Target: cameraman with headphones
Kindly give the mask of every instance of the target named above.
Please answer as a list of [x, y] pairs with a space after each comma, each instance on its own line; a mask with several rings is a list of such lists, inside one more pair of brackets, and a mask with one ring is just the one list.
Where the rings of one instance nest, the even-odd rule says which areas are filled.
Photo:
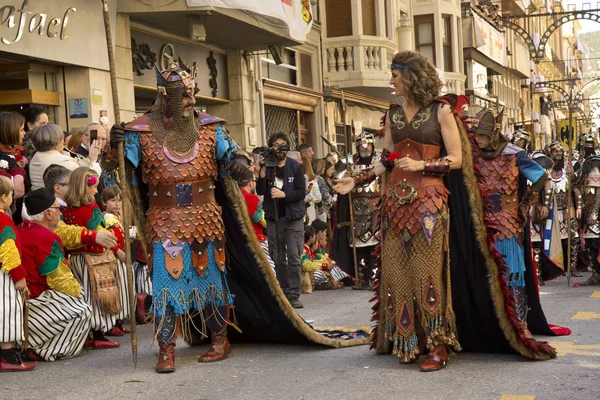
[[261, 168], [257, 182], [257, 194], [264, 196], [263, 207], [267, 224], [267, 231], [269, 251], [271, 257], [275, 264], [276, 275], [283, 292], [294, 308], [303, 308], [303, 304], [299, 300], [300, 292], [301, 256], [304, 244], [304, 220], [306, 209], [304, 200], [306, 193], [306, 185], [302, 166], [295, 160], [286, 157], [290, 144], [289, 135], [283, 132], [277, 132], [270, 135], [268, 142], [269, 150], [260, 159]]

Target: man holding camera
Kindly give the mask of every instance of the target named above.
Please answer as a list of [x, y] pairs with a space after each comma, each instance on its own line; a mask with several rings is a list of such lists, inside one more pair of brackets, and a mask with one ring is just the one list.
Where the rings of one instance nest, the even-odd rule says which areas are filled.
[[267, 223], [269, 252], [275, 264], [277, 278], [282, 290], [294, 308], [304, 308], [299, 299], [299, 292], [301, 265], [300, 261], [304, 243], [303, 239], [304, 231], [303, 223], [306, 212], [304, 200], [306, 193], [306, 185], [302, 167], [296, 160], [286, 157], [289, 150], [290, 140], [289, 136], [283, 132], [272, 133], [268, 140], [269, 149], [261, 158], [261, 167], [259, 177], [257, 181], [257, 193], [264, 196], [263, 206]]

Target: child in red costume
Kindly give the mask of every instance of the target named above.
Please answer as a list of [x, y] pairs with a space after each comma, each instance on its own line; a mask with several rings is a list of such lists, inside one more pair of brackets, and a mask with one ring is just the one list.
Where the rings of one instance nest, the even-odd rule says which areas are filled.
[[[121, 303], [118, 281], [118, 265], [115, 255], [119, 250], [118, 246], [112, 249], [107, 249], [99, 245], [87, 245], [70, 251], [73, 274], [82, 286], [84, 298], [92, 307], [92, 313], [91, 328], [93, 336], [89, 343], [93, 348], [117, 348], [120, 344], [108, 339], [103, 335], [116, 325], [117, 318], [123, 308], [128, 306]], [[67, 224], [82, 226], [91, 230], [106, 231], [106, 222], [99, 207], [94, 201], [94, 197], [97, 193], [99, 178], [96, 172], [86, 167], [80, 167], [72, 172], [69, 182], [69, 189], [65, 196], [66, 208], [62, 210], [64, 219]]]
[[126, 261], [124, 232], [121, 220], [122, 205], [121, 192], [120, 188], [116, 185], [112, 185], [103, 191], [101, 197], [103, 205], [105, 209], [104, 217], [106, 222], [106, 228], [114, 234], [118, 241], [116, 255], [118, 262], [118, 269], [119, 287], [122, 310], [117, 316], [117, 321], [115, 325], [108, 334], [110, 336], [122, 336], [126, 333], [132, 332], [123, 325], [123, 319], [129, 318], [129, 297], [128, 293]]
[[21, 264], [20, 249], [20, 242], [13, 221], [4, 211], [12, 205], [14, 188], [11, 181], [5, 177], [0, 177], [0, 302], [0, 372], [9, 371], [29, 371], [36, 367], [36, 363], [25, 363], [15, 348], [15, 343], [24, 341], [23, 308], [22, 295], [28, 296], [29, 292], [26, 281], [26, 273], [24, 268]]

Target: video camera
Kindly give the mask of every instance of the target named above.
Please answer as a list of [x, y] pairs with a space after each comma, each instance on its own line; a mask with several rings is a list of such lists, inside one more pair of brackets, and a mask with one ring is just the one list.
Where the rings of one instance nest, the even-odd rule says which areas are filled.
[[273, 168], [278, 166], [279, 162], [279, 154], [289, 151], [290, 147], [287, 145], [277, 147], [276, 149], [264, 146], [260, 148], [260, 155], [264, 157], [264, 163], [265, 167], [269, 168]]

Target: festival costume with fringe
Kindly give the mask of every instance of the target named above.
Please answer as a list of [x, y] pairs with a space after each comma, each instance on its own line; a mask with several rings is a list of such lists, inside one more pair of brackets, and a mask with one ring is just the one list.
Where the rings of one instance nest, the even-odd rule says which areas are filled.
[[[29, 302], [29, 348], [46, 361], [54, 361], [60, 358], [70, 358], [80, 353], [84, 345], [90, 329], [91, 309], [81, 294], [82, 288], [73, 275], [65, 255], [63, 244], [61, 237], [38, 223], [25, 221], [18, 226], [17, 230], [22, 240], [22, 254], [23, 264], [27, 271], [27, 281], [31, 294]], [[88, 238], [94, 243], [93, 235], [79, 235], [78, 245], [81, 245], [81, 237]], [[74, 239], [71, 234], [66, 240]]]
[[[224, 327], [230, 324], [230, 308], [233, 301], [232, 293], [236, 293], [236, 322], [243, 332], [232, 331], [226, 334], [236, 340], [251, 340], [302, 343], [312, 342], [337, 347], [365, 344], [368, 330], [328, 329], [318, 332], [299, 317], [283, 294], [253, 230], [241, 193], [224, 169], [239, 167], [237, 146], [224, 131], [221, 119], [205, 114], [194, 114], [185, 119], [182, 103], [183, 96], [192, 96], [196, 92], [193, 69], [185, 66], [180, 60], [178, 64], [171, 63], [168, 70], [157, 73], [159, 96], [152, 111], [125, 126], [126, 171], [131, 191], [132, 208], [136, 214], [134, 221], [149, 247], [148, 267], [152, 269], [156, 334], [160, 349], [156, 372], [174, 372], [174, 348], [180, 325], [184, 326], [184, 338], [194, 345], [206, 338], [206, 328], [212, 332], [213, 348], [201, 357], [201, 361], [215, 361], [225, 356], [229, 349]], [[106, 156], [107, 162], [116, 159], [116, 150]]]
[[[381, 262], [376, 289], [379, 300], [374, 318], [377, 323], [373, 344], [378, 353], [391, 353], [398, 356], [403, 364], [418, 358], [421, 351], [417, 332], [423, 331], [426, 341], [425, 346], [430, 350], [441, 344], [447, 345], [449, 349], [457, 351], [461, 349], [457, 339], [454, 315], [452, 308], [447, 248], [448, 213], [447, 204], [448, 192], [440, 175], [427, 175], [422, 172], [411, 172], [393, 168], [383, 192], [381, 209], [382, 227]], [[408, 121], [401, 106], [397, 104], [391, 106], [389, 112], [394, 151], [402, 157], [409, 157], [415, 160], [439, 159], [443, 143], [440, 126], [437, 119], [437, 113], [440, 102], [434, 102], [420, 108], [411, 121]]]

